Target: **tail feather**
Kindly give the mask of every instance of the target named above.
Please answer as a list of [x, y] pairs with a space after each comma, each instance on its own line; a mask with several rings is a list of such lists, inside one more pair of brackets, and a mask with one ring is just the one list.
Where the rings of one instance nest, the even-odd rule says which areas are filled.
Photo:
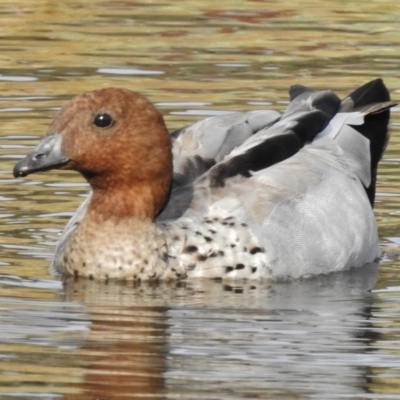
[[354, 130], [355, 129], [370, 141], [371, 165], [371, 185], [365, 189], [371, 204], [373, 206], [375, 201], [376, 181], [378, 165], [387, 146], [389, 138], [389, 131], [388, 127], [390, 116], [390, 108], [398, 103], [391, 101], [389, 92], [382, 80], [378, 78], [360, 87], [354, 91], [346, 98], [341, 102], [340, 112], [346, 112], [357, 111], [362, 112], [365, 116], [363, 125], [353, 126]]
[[346, 104], [352, 102], [351, 109], [358, 111], [360, 107], [368, 106], [374, 103], [378, 103], [390, 101], [390, 94], [387, 88], [384, 84], [382, 78], [378, 78], [363, 85], [352, 92], [342, 103], [341, 107], [340, 112], [346, 112], [350, 110], [346, 109], [343, 109]]

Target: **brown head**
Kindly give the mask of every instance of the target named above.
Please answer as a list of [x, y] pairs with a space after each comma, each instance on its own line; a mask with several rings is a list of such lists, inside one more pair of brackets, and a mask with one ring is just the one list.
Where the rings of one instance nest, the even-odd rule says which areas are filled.
[[137, 93], [123, 89], [109, 88], [85, 93], [76, 97], [67, 103], [58, 113], [49, 128], [47, 135], [32, 152], [15, 165], [14, 176], [25, 176], [32, 173], [52, 169], [66, 169], [79, 171], [87, 180], [94, 191], [89, 211], [96, 213], [98, 219], [119, 218], [129, 216], [134, 216], [153, 219], [164, 205], [168, 194], [172, 176], [172, 165], [171, 142], [161, 114], [155, 108], [145, 97]]

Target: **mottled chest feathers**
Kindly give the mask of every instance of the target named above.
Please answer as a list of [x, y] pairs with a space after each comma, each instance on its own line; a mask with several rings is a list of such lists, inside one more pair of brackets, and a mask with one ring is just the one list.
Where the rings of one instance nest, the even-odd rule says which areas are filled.
[[220, 278], [225, 279], [233, 278], [256, 279], [269, 276], [269, 271], [267, 267], [267, 259], [264, 249], [259, 245], [259, 241], [246, 224], [233, 217], [222, 218], [218, 217], [208, 217], [198, 223], [180, 223], [170, 231], [170, 254], [178, 259], [179, 266], [186, 270], [188, 277]]
[[56, 268], [71, 275], [93, 278], [108, 279], [116, 278], [130, 280], [152, 280], [174, 278], [172, 279], [182, 278], [184, 274], [170, 268], [168, 261], [168, 252], [163, 233], [153, 224], [149, 221], [144, 222], [133, 219], [116, 222], [111, 220], [105, 221], [100, 224], [94, 224], [89, 220], [84, 220], [71, 237], [63, 250], [55, 261]]

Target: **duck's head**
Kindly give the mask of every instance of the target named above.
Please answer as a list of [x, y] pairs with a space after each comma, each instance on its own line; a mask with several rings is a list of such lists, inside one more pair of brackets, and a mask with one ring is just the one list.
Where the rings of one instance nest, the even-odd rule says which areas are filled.
[[15, 165], [13, 173], [16, 178], [34, 173], [55, 169], [74, 170], [79, 172], [87, 179], [95, 193], [99, 191], [114, 195], [120, 191], [129, 196], [129, 190], [134, 188], [138, 191], [155, 192], [152, 201], [156, 203], [154, 213], [157, 213], [164, 203], [168, 192], [172, 174], [171, 140], [164, 123], [162, 116], [150, 102], [142, 95], [125, 89], [109, 88], [85, 93], [74, 98], [64, 105], [51, 124], [46, 135], [34, 150]]

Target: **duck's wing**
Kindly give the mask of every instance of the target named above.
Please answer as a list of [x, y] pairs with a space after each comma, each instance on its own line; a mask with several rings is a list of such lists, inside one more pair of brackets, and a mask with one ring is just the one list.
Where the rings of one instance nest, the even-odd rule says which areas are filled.
[[[216, 146], [220, 148], [230, 148], [229, 152], [220, 153], [202, 173], [207, 172], [211, 187], [224, 186], [225, 180], [238, 175], [249, 177], [254, 172], [268, 168], [287, 159], [297, 153], [306, 144], [327, 137], [335, 141], [343, 153], [342, 157], [348, 168], [363, 183], [372, 207], [374, 202], [377, 166], [387, 144], [389, 135], [388, 125], [390, 114], [389, 109], [398, 103], [391, 101], [389, 92], [381, 79], [376, 79], [358, 88], [342, 101], [331, 91], [323, 91], [317, 92], [305, 86], [297, 85], [290, 88], [290, 103], [281, 117], [273, 120], [257, 131], [253, 130], [246, 140], [235, 146]], [[183, 150], [184, 156], [177, 157], [175, 163], [189, 168], [191, 158], [195, 157], [195, 147], [189, 147], [192, 155], [188, 157], [189, 151]], [[207, 137], [207, 131], [201, 132], [201, 127], [209, 128], [214, 119], [208, 119], [197, 124], [196, 137]], [[177, 169], [183, 175], [182, 186], [188, 186], [193, 181], [189, 171]], [[228, 143], [233, 143], [229, 138], [229, 132], [225, 132], [223, 138]], [[182, 189], [181, 185], [172, 200], [177, 200]], [[186, 190], [187, 199], [192, 191]], [[223, 156], [222, 161], [216, 161]], [[189, 204], [188, 198], [184, 204]]]
[[169, 201], [157, 219], [159, 222], [179, 218], [189, 206], [193, 195], [194, 181], [208, 171], [216, 164], [225, 158], [235, 148], [240, 145], [257, 132], [275, 123], [282, 116], [278, 112], [271, 110], [262, 110], [241, 113], [237, 112], [206, 118], [172, 133], [174, 169], [173, 179]]
[[186, 176], [189, 180], [193, 180], [202, 174], [214, 164], [219, 162], [235, 148], [243, 143], [250, 137], [262, 129], [270, 126], [281, 117], [280, 113], [272, 110], [259, 110], [261, 111], [237, 112], [207, 118], [172, 133], [173, 143], [174, 167], [174, 172]]
[[157, 217], [159, 222], [179, 218], [190, 206], [196, 181], [201, 176], [209, 174], [211, 181], [211, 186], [223, 186], [226, 179], [238, 174], [249, 176], [251, 171], [256, 171], [267, 168], [292, 156], [326, 127], [337, 112], [341, 103], [337, 95], [330, 91], [314, 92], [307, 88], [301, 87], [291, 101], [288, 108], [283, 116], [272, 110], [237, 113], [205, 119], [172, 134], [174, 141], [173, 147], [174, 163], [174, 180], [169, 200], [162, 213]]
[[387, 144], [389, 135], [388, 125], [390, 113], [389, 109], [398, 103], [391, 101], [389, 93], [381, 79], [376, 79], [359, 88], [342, 101], [332, 92], [328, 91], [320, 92], [315, 92], [306, 87], [298, 85], [290, 89], [291, 102], [279, 121], [271, 126], [261, 130], [235, 149], [208, 172], [211, 187], [223, 187], [226, 179], [238, 175], [249, 177], [255, 172], [268, 168], [285, 160], [299, 152], [305, 144], [315, 145], [324, 138], [333, 142], [330, 146], [340, 152], [340, 159], [348, 171], [356, 176], [364, 185], [371, 203], [373, 206], [377, 166]]

